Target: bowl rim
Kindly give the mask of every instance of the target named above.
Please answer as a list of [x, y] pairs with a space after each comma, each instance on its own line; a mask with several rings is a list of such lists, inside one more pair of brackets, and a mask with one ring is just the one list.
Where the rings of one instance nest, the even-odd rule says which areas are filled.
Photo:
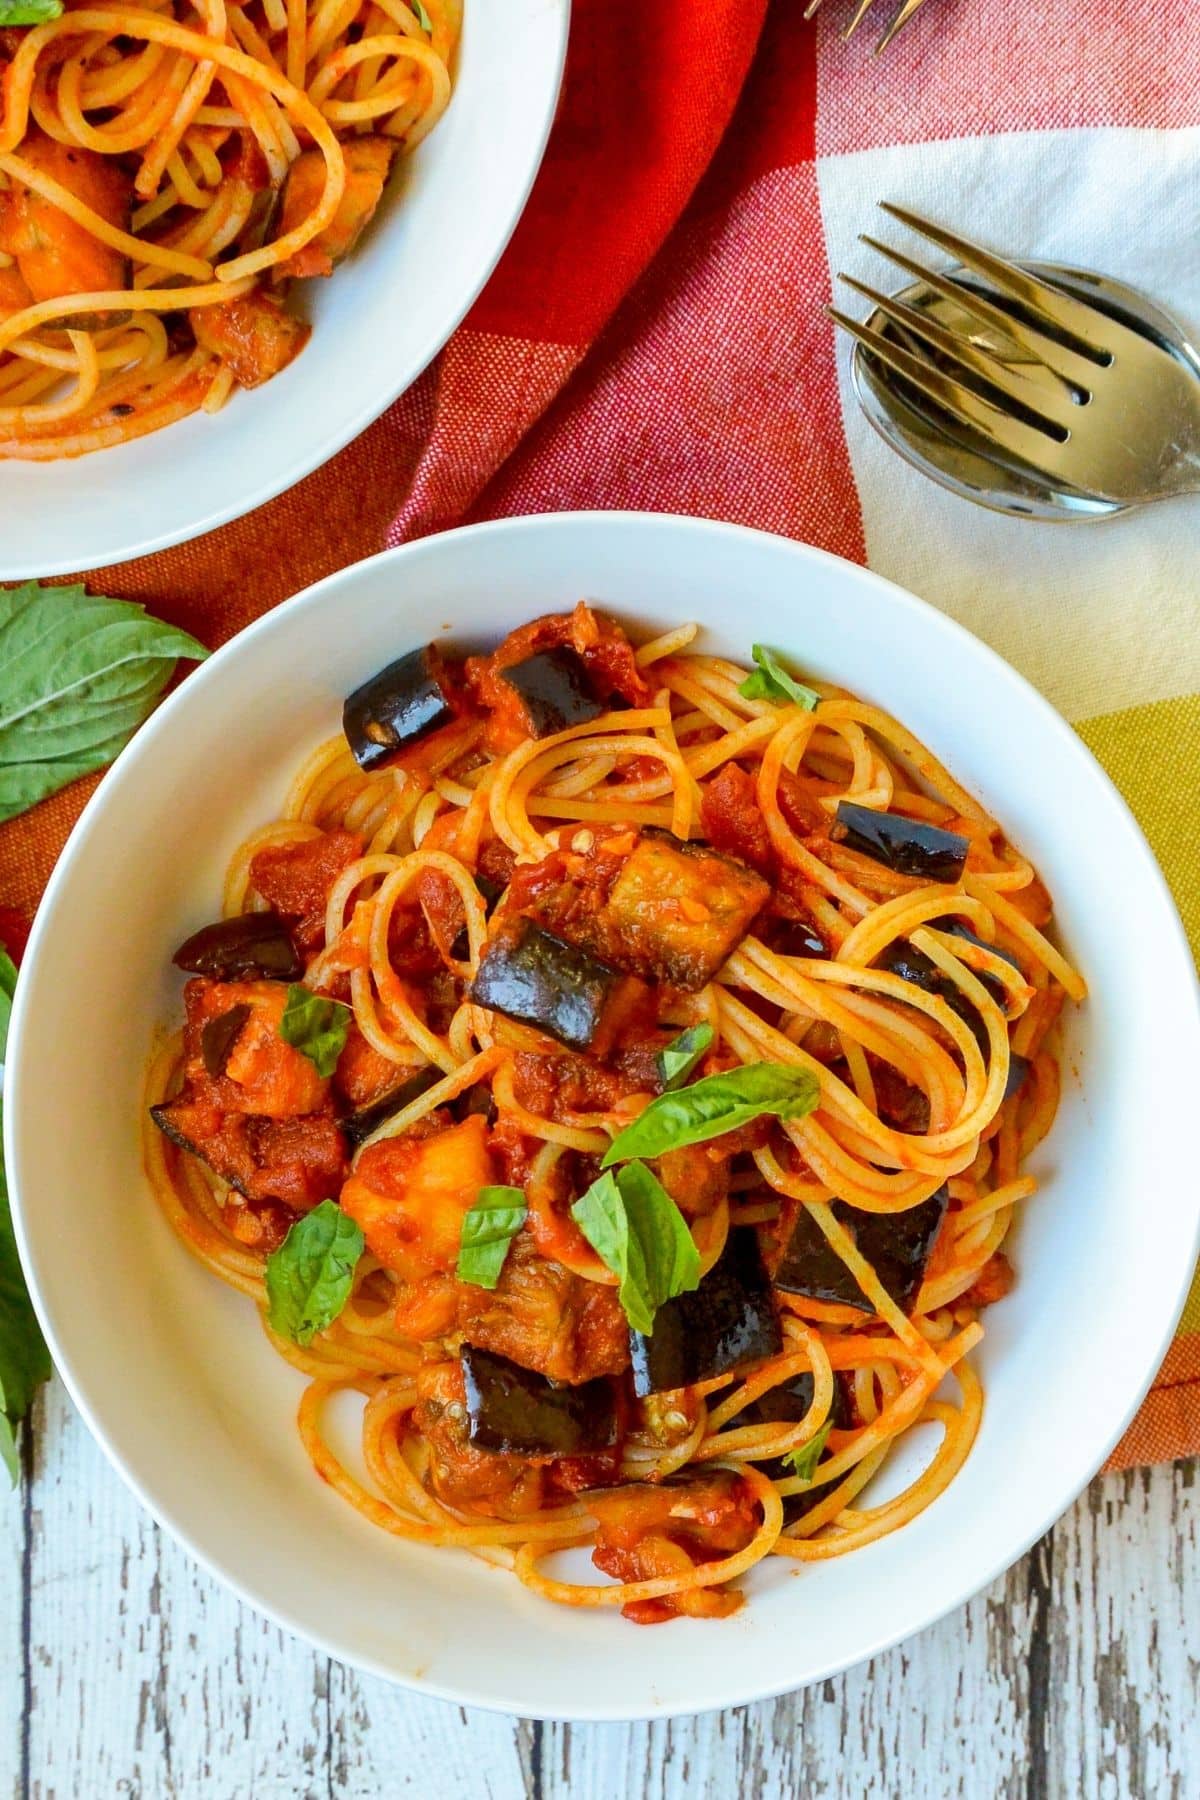
[[[115, 555], [110, 545], [92, 551], [85, 546], [70, 554], [28, 555], [8, 564], [0, 547], [0, 581], [13, 582], [52, 578], [94, 567], [111, 567], [189, 543], [258, 510], [317, 471], [378, 420], [424, 374], [461, 325], [495, 271], [522, 218], [543, 163], [560, 102], [568, 49], [573, 0], [558, 0], [543, 13], [547, 33], [556, 32], [552, 56], [553, 79], [544, 88], [529, 166], [515, 194], [512, 210], [457, 306], [416, 350], [398, 382], [382, 384], [370, 402], [342, 420], [285, 465], [281, 463], [256, 486], [246, 488], [244, 494], [202, 513], [192, 523], [132, 538]], [[82, 460], [104, 459], [103, 449]]]
[[[812, 545], [749, 526], [680, 514], [594, 509], [521, 515], [473, 524], [386, 550], [337, 571], [271, 609], [218, 649], [166, 699], [114, 763], [73, 827], [39, 905], [23, 963], [35, 964], [61, 891], [68, 886], [75, 857], [103, 812], [114, 784], [169, 731], [186, 695], [220, 681], [225, 667], [248, 644], [283, 629], [301, 612], [319, 608], [328, 594], [378, 568], [406, 567], [438, 555], [447, 539], [536, 537], [545, 528], [589, 526], [602, 519], [616, 531], [677, 530], [696, 535], [731, 535], [747, 543], [786, 547], [798, 560], [836, 566], [878, 589], [890, 603], [970, 646], [1000, 682], [1017, 688], [1065, 753], [1097, 779], [1143, 846], [1147, 878], [1156, 886], [1183, 970], [1194, 971], [1190, 947], [1168, 884], [1127, 802], [1081, 738], [1041, 693], [996, 651], [948, 615], [872, 570]], [[605, 1703], [581, 1704], [569, 1712], [517, 1710], [501, 1692], [486, 1696], [453, 1682], [407, 1677], [379, 1657], [361, 1653], [336, 1632], [316, 1632], [248, 1581], [232, 1576], [198, 1543], [192, 1530], [152, 1496], [147, 1481], [126, 1466], [102, 1423], [102, 1407], [89, 1400], [87, 1374], [75, 1370], [60, 1349], [58, 1333], [43, 1301], [21, 1196], [20, 1165], [32, 1166], [36, 1152], [25, 1149], [22, 1122], [23, 1043], [31, 982], [18, 982], [10, 1026], [7, 1075], [9, 1125], [4, 1150], [15, 1236], [35, 1311], [63, 1384], [110, 1464], [147, 1511], [203, 1568], [247, 1605], [326, 1655], [419, 1695], [509, 1716], [594, 1723], [691, 1716], [775, 1698], [800, 1689], [791, 1678], [774, 1685], [753, 1682], [694, 1707], [671, 1702], [634, 1709]], [[919, 1633], [967, 1603], [1018, 1561], [1065, 1512], [1100, 1469], [1138, 1411], [1175, 1335], [1200, 1249], [1200, 1191], [1193, 1201], [1191, 1252], [1163, 1282], [1175, 1282], [1150, 1359], [1132, 1396], [1085, 1458], [1076, 1457], [1034, 1530], [1025, 1530], [957, 1584], [955, 1600], [929, 1599], [899, 1628], [885, 1627], [852, 1653], [839, 1655], [800, 1686], [839, 1675]], [[1191, 1020], [1197, 1047], [1200, 1051], [1200, 985], [1193, 974]]]

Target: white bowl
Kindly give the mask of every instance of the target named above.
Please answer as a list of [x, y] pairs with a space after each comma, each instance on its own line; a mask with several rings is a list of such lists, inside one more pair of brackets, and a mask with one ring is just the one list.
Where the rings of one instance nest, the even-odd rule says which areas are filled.
[[[1137, 1407], [1170, 1339], [1196, 1253], [1200, 1192], [1187, 1181], [1200, 1029], [1190, 957], [1163, 880], [1127, 809], [1075, 735], [1019, 676], [953, 622], [872, 574], [815, 550], [731, 526], [664, 517], [591, 513], [512, 520], [438, 536], [350, 568], [264, 617], [189, 678], [126, 750], [77, 825], [41, 907], [17, 995], [8, 1076], [8, 1166], [22, 1254], [53, 1355], [80, 1409], [115, 1466], [160, 1521], [247, 1601], [337, 1657], [426, 1693], [526, 1715], [595, 1719], [659, 1716], [747, 1702], [830, 1675], [928, 1624], [987, 1584], [1047, 1528], [1099, 1466]], [[757, 638], [894, 712], [999, 816], [1050, 883], [1065, 944], [1092, 984], [1092, 999], [1070, 1024], [1063, 1109], [1035, 1164], [1043, 1184], [1019, 1227], [1016, 1291], [989, 1313], [980, 1360], [988, 1397], [980, 1437], [962, 1473], [932, 1507], [901, 1531], [844, 1559], [803, 1567], [768, 1559], [749, 1580], [750, 1603], [733, 1619], [637, 1630], [609, 1612], [561, 1610], [465, 1555], [399, 1544], [363, 1521], [313, 1475], [293, 1426], [302, 1379], [270, 1352], [251, 1308], [191, 1260], [158, 1214], [138, 1162], [140, 1087], [149, 1040], [180, 1003], [169, 954], [215, 908], [226, 857], [251, 827], [271, 817], [300, 758], [338, 724], [343, 694], [433, 631], [487, 638], [584, 595], [644, 628], [700, 619], [710, 646], [742, 657]]]
[[22, 579], [100, 567], [180, 543], [245, 514], [301, 480], [366, 428], [433, 360], [484, 286], [516, 226], [542, 158], [556, 106], [567, 40], [571, 0], [467, 0], [452, 100], [437, 128], [397, 170], [364, 244], [327, 280], [305, 281], [295, 291], [314, 332], [302, 355], [264, 388], [235, 394], [219, 415], [198, 414], [133, 443], [57, 463], [4, 462], [0, 487], [0, 579]]

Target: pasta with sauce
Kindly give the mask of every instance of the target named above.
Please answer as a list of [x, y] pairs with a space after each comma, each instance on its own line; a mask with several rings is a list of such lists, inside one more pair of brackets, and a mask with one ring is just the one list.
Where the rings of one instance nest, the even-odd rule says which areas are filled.
[[110, 5], [68, 0], [62, 15], [32, 27], [0, 30], [3, 113], [0, 123], [0, 456], [38, 460], [75, 456], [145, 435], [201, 409], [216, 411], [235, 387], [255, 387], [279, 373], [304, 347], [311, 329], [284, 304], [295, 279], [330, 275], [375, 213], [394, 158], [416, 146], [438, 121], [451, 95], [450, 65], [461, 24], [461, 0], [256, 0], [245, 6], [212, 0], [118, 0]]
[[[969, 1453], [983, 1402], [968, 1356], [1014, 1277], [1004, 1248], [1018, 1206], [1036, 1190], [1025, 1161], [1052, 1124], [1059, 1090], [1055, 1021], [1086, 986], [1049, 937], [1050, 896], [1003, 830], [902, 725], [837, 687], [801, 684], [761, 645], [751, 671], [693, 648], [694, 626], [634, 646], [621, 626], [583, 604], [515, 630], [489, 657], [455, 658], [430, 645], [401, 657], [346, 700], [343, 734], [312, 753], [280, 814], [235, 854], [219, 919], [181, 946], [187, 1022], [152, 1061], [146, 1163], [166, 1214], [194, 1255], [259, 1306], [272, 1344], [310, 1379], [298, 1413], [303, 1441], [319, 1474], [384, 1531], [500, 1561], [540, 1595], [572, 1605], [620, 1606], [636, 1622], [729, 1615], [742, 1601], [736, 1578], [771, 1554], [808, 1562], [845, 1554], [901, 1526], [937, 1498]], [[863, 1491], [898, 1443], [922, 1423], [941, 1433], [923, 1473], [877, 1505]], [[363, 1395], [362, 1472], [342, 1465], [322, 1431], [329, 1396], [348, 1387]], [[551, 1552], [585, 1545], [610, 1583], [567, 1580], [544, 1566]]]

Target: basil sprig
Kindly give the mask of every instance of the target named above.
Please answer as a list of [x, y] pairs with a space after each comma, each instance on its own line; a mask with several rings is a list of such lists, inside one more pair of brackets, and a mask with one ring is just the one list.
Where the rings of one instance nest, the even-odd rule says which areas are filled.
[[325, 1200], [293, 1225], [280, 1248], [268, 1257], [265, 1270], [269, 1323], [276, 1333], [303, 1347], [309, 1345], [316, 1333], [325, 1329], [341, 1314], [351, 1289], [355, 1268], [365, 1246], [361, 1228], [331, 1200]]
[[285, 1008], [278, 1030], [284, 1041], [307, 1057], [323, 1079], [332, 1076], [346, 1041], [353, 1011], [344, 1004], [313, 994], [301, 984], [291, 984], [288, 989]]
[[811, 1439], [801, 1447], [784, 1453], [782, 1460], [789, 1463], [795, 1476], [800, 1479], [811, 1483], [831, 1431], [831, 1423], [828, 1419]]
[[17, 976], [17, 971], [15, 965], [5, 949], [0, 944], [0, 1065], [4, 1060], [7, 1037]]
[[807, 1069], [771, 1064], [747, 1064], [727, 1072], [710, 1075], [680, 1090], [659, 1095], [612, 1141], [601, 1163], [604, 1168], [635, 1158], [653, 1159], [673, 1149], [707, 1141], [767, 1115], [786, 1120], [804, 1117], [818, 1106], [819, 1083]]
[[527, 1207], [523, 1189], [511, 1186], [484, 1186], [463, 1219], [455, 1274], [459, 1280], [489, 1290], [496, 1287], [512, 1240], [527, 1218]]
[[777, 704], [796, 704], [811, 712], [820, 702], [820, 695], [810, 688], [796, 681], [782, 666], [768, 647], [756, 643], [752, 648], [752, 656], [757, 667], [737, 689], [742, 697], [749, 699], [765, 699]]
[[671, 1091], [681, 1086], [696, 1067], [712, 1044], [715, 1036], [712, 1027], [705, 1022], [686, 1029], [660, 1051], [656, 1060], [659, 1075], [665, 1091]]
[[700, 1286], [700, 1257], [687, 1223], [675, 1203], [649, 1168], [634, 1160], [616, 1172], [603, 1173], [571, 1208], [571, 1216], [604, 1264], [619, 1278], [618, 1296], [630, 1326], [643, 1335], [652, 1335], [655, 1313], [666, 1300]]
[[[107, 766], [153, 709], [180, 658], [201, 660], [208, 652], [188, 634], [148, 615], [139, 604], [88, 594], [82, 586], [44, 587], [33, 581], [0, 591], [0, 822], [14, 817], [79, 777]], [[7, 16], [0, 24], [26, 22]]]

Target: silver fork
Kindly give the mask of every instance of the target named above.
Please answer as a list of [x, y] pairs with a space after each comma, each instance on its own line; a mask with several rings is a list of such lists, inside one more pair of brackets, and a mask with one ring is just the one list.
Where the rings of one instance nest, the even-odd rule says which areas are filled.
[[[1200, 383], [1194, 371], [1153, 338], [963, 237], [898, 206], [881, 203], [886, 212], [951, 255], [992, 290], [996, 298], [932, 270], [869, 235], [861, 240], [959, 308], [964, 328], [958, 331], [895, 297], [887, 297], [847, 274], [839, 276], [899, 330], [899, 338], [830, 308], [835, 321], [893, 373], [971, 432], [1000, 458], [1018, 461], [1051, 481], [1086, 495], [1127, 505], [1200, 490]], [[973, 320], [994, 347], [999, 333], [1006, 353], [984, 346], [969, 329]]]
[[[904, 26], [912, 19], [923, 4], [925, 0], [900, 0], [899, 8], [875, 45], [874, 55], [882, 52]], [[870, 10], [874, 0], [860, 0], [856, 11], [842, 35], [847, 40], [851, 38]], [[822, 4], [822, 0], [810, 0], [803, 14], [806, 20], [813, 18]]]

